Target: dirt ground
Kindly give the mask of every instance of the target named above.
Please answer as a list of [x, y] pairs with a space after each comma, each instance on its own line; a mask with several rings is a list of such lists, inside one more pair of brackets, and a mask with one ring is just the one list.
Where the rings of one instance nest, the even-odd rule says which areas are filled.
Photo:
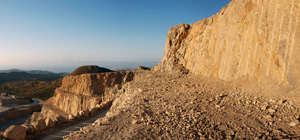
[[278, 139], [285, 138], [300, 139], [300, 130], [299, 119], [300, 113], [298, 107], [294, 101], [282, 95], [282, 98], [266, 96], [246, 90], [237, 82], [225, 82], [221, 80], [192, 75], [187, 75], [158, 73], [150, 71], [139, 71], [136, 75], [135, 79], [122, 89], [124, 92], [116, 102], [116, 99], [105, 118], [99, 119], [92, 125], [86, 126], [79, 131], [73, 132], [63, 138], [71, 140], [78, 139], [96, 139], [100, 140], [105, 139]]
[[42, 140], [57, 140], [62, 139], [63, 136], [67, 135], [71, 132], [73, 131], [77, 131], [81, 128], [87, 125], [91, 124], [98, 119], [104, 117], [107, 111], [108, 110], [104, 110], [104, 111], [96, 116], [93, 117], [83, 121], [67, 127], [65, 128], [60, 128], [62, 129], [57, 128], [47, 132], [45, 132], [46, 134], [44, 135], [47, 135], [38, 139]]

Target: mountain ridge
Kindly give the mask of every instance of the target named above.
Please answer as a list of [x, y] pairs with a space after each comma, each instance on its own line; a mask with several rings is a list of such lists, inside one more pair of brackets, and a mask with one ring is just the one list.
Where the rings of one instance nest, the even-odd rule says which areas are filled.
[[41, 70], [28, 70], [14, 69], [10, 69], [6, 70], [0, 70], [0, 73], [4, 73], [19, 72], [25, 72], [31, 74], [54, 74], [64, 76], [66, 76], [70, 73], [65, 72], [61, 72], [57, 73], [49, 71]]

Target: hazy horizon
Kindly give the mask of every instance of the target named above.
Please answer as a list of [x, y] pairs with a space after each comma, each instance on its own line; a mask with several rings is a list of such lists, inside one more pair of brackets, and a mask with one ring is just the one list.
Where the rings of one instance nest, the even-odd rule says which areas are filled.
[[41, 69], [46, 68], [56, 72], [69, 69], [77, 66], [95, 64], [101, 66], [101, 62], [158, 62], [163, 58], [166, 36], [169, 29], [173, 26], [183, 23], [189, 24], [211, 16], [219, 12], [221, 8], [227, 5], [232, 0], [201, 0], [203, 1], [189, 0], [184, 1], [178, 0], [166, 0], [162, 1], [154, 0], [119, 0], [103, 1], [91, 0], [87, 1], [77, 0], [32, 0], [28, 1], [18, 0], [0, 0], [0, 47], [1, 51], [0, 56], [0, 69], [9, 69], [13, 68], [24, 69]]
[[73, 71], [77, 68], [81, 66], [90, 65], [96, 65], [100, 67], [104, 67], [110, 69], [134, 69], [138, 67], [139, 66], [143, 66], [151, 68], [159, 63], [159, 61], [155, 62], [147, 61], [134, 61], [109, 61], [99, 61], [95, 62], [84, 62], [80, 63], [76, 62], [70, 63], [68, 65], [64, 64], [48, 65], [38, 65], [40, 66], [32, 65], [18, 65], [6, 66], [2, 66], [1, 65], [0, 70], [9, 70], [13, 69], [28, 70], [38, 70], [49, 71], [57, 73], [63, 72], [67, 72], [69, 73]]

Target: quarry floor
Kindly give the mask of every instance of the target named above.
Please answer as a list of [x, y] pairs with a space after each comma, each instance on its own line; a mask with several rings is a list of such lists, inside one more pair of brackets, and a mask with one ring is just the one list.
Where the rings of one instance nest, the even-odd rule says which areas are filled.
[[75, 124], [67, 127], [65, 128], [57, 128], [47, 132], [45, 132], [45, 136], [40, 138], [40, 140], [58, 140], [63, 139], [63, 136], [65, 136], [69, 134], [71, 132], [81, 130], [79, 129], [87, 125], [91, 124], [97, 120], [98, 119], [104, 117], [107, 111], [108, 110], [106, 110], [101, 113], [93, 117], [88, 119]]
[[33, 99], [33, 102], [28, 104], [20, 104], [22, 105], [11, 104], [1, 106], [0, 104], [0, 112], [6, 111], [12, 108], [17, 107], [26, 107], [38, 104], [39, 103], [44, 101]]
[[[14, 125], [20, 125], [26, 122], [26, 120], [32, 115], [24, 115], [16, 118], [8, 119], [8, 123], [0, 125], [0, 131], [3, 131], [9, 127], [9, 126]], [[6, 111], [6, 112], [13, 108], [24, 107], [26, 108], [40, 103], [44, 101], [33, 99], [33, 102], [29, 104], [25, 104], [21, 105], [12, 104], [8, 105], [0, 106], [0, 113]], [[27, 108], [29, 109], [31, 108]]]
[[147, 71], [139, 71], [132, 82], [128, 83], [127, 87], [123, 88], [124, 92], [112, 106], [106, 117], [97, 120], [94, 124], [86, 126], [79, 131], [72, 132], [63, 138], [71, 140], [78, 139], [88, 140], [91, 139], [95, 140], [110, 139], [276, 139], [285, 138], [300, 139], [300, 129], [299, 120], [300, 112], [294, 101], [285, 97], [281, 98], [266, 96], [246, 90], [237, 82], [226, 82], [221, 80], [191, 75], [170, 74]]

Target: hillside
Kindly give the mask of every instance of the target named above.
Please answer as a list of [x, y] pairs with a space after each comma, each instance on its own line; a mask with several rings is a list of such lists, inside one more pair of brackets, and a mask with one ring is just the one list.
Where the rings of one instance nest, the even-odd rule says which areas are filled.
[[35, 98], [43, 100], [46, 100], [53, 96], [55, 89], [61, 86], [62, 82], [62, 79], [56, 79], [58, 80], [48, 81], [31, 81], [27, 82], [25, 81], [21, 81], [7, 82], [0, 85], [0, 93], [6, 93], [14, 95], [17, 95], [22, 97]]
[[51, 81], [62, 78], [63, 76], [58, 74], [50, 73], [36, 73], [34, 74], [26, 72], [9, 72], [7, 73], [0, 73], [0, 84], [2, 83], [14, 81]]
[[60, 86], [61, 86], [62, 77], [68, 74], [66, 73], [54, 73], [47, 71], [35, 70], [27, 71], [16, 69], [13, 69], [9, 70], [1, 70], [0, 77], [0, 93], [6, 93], [14, 95], [17, 95], [22, 97], [35, 98], [43, 100], [46, 100], [53, 96], [54, 90]]
[[60, 73], [54, 73], [49, 71], [37, 70], [26, 70], [14, 69], [10, 69], [8, 70], [0, 70], [0, 73], [4, 73], [19, 72], [24, 72], [32, 74], [45, 74], [52, 75], [50, 74], [61, 76], [66, 76], [70, 73], [62, 73], [64, 72]]
[[300, 138], [299, 119], [300, 115], [298, 105], [292, 99], [280, 98], [268, 98], [256, 92], [246, 92], [239, 83], [231, 82], [224, 82], [223, 80], [192, 75], [172, 74], [149, 71], [137, 71], [133, 81], [125, 85], [120, 91], [124, 91], [119, 98], [115, 99], [110, 109], [104, 118], [100, 118], [92, 124], [70, 134], [63, 138], [69, 140], [81, 140], [124, 139], [206, 139], [263, 139]]
[[[190, 24], [181, 24], [170, 29], [167, 36], [164, 56], [161, 62], [150, 70], [136, 69], [138, 70], [99, 73], [96, 66], [79, 68], [75, 73], [63, 78], [61, 87], [56, 89], [53, 97], [46, 101], [41, 112], [33, 114], [22, 127], [23, 131], [23, 136], [29, 139], [36, 139], [46, 132], [58, 128], [78, 123], [84, 119], [95, 116], [103, 111], [107, 111], [106, 116], [79, 130], [71, 133], [63, 138], [68, 140], [79, 139], [85, 140], [90, 139], [100, 140], [105, 139], [236, 139], [300, 139], [300, 122], [299, 67], [300, 59], [298, 54], [300, 50], [297, 39], [300, 34], [299, 14], [300, 10], [300, 0], [287, 1], [273, 0], [234, 0], [216, 14], [209, 18]], [[9, 138], [8, 133], [14, 131], [6, 130], [3, 136]]]
[[84, 74], [97, 73], [112, 72], [113, 72], [112, 70], [105, 68], [94, 65], [90, 65], [86, 66], [82, 66], [73, 71], [70, 75], [74, 76]]
[[192, 24], [181, 24], [170, 29], [167, 36], [164, 56], [160, 64], [154, 67], [152, 72], [140, 73], [136, 74], [134, 80], [123, 87], [123, 93], [115, 100], [106, 117], [99, 119], [92, 125], [83, 128], [79, 131], [70, 134], [64, 139], [201, 139], [300, 139], [299, 122], [299, 62], [299, 42], [296, 41], [300, 34], [299, 14], [300, 8], [300, 0], [287, 1], [271, 0], [258, 1], [254, 0], [233, 0], [217, 14]]

